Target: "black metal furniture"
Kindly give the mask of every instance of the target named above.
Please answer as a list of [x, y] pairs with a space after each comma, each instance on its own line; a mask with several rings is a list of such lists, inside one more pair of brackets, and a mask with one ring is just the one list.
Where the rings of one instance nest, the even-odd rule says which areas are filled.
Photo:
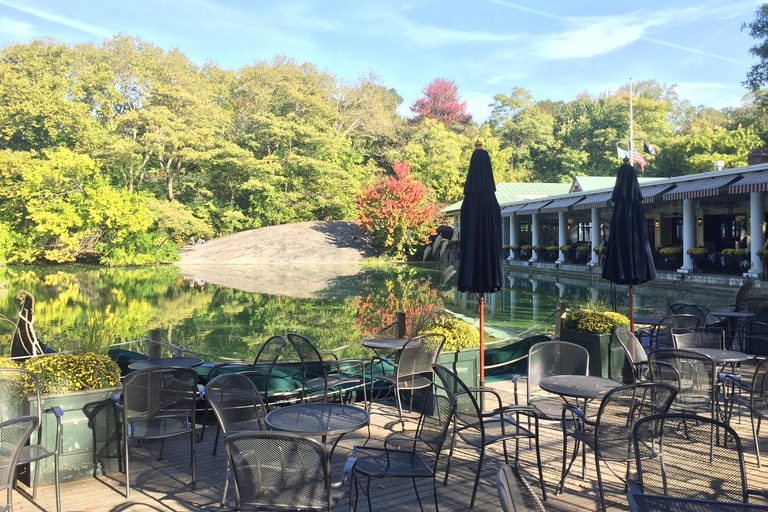
[[[507, 441], [515, 440], [515, 465], [518, 463], [519, 439], [533, 440], [536, 446], [537, 464], [539, 471], [539, 481], [544, 499], [547, 499], [543, 476], [539, 444], [538, 418], [530, 406], [503, 406], [501, 397], [496, 391], [489, 388], [474, 387], [470, 389], [457, 375], [441, 365], [434, 365], [434, 371], [444, 387], [453, 393], [456, 399], [456, 412], [454, 416], [454, 428], [443, 485], [447, 484], [456, 440], [456, 436], [466, 443], [480, 451], [469, 510], [473, 509], [485, 453], [486, 446], [502, 442], [505, 461], [509, 465]], [[521, 415], [533, 420], [533, 429], [526, 429], [519, 424]], [[485, 404], [487, 400], [491, 400], [490, 409], [485, 407], [481, 410], [480, 403]]]
[[[540, 387], [540, 381], [544, 378], [551, 376], [568, 375], [587, 375], [589, 366], [589, 354], [585, 348], [573, 343], [555, 340], [535, 344], [530, 348], [528, 358], [528, 368], [526, 394], [524, 405], [529, 405], [534, 407], [540, 419], [555, 421], [560, 421], [563, 404], [562, 400], [543, 391]], [[521, 404], [518, 395], [518, 378], [513, 378], [515, 398], [515, 404]]]
[[726, 503], [719, 501], [690, 499], [656, 495], [648, 495], [631, 491], [628, 495], [628, 500], [631, 512], [768, 512], [768, 506], [742, 503]]
[[506, 464], [499, 470], [497, 484], [500, 503], [503, 512], [546, 512], [544, 506], [526, 480], [515, 467]]
[[409, 434], [391, 434], [385, 440], [383, 447], [374, 447], [356, 446], [348, 463], [354, 464], [350, 486], [350, 512], [356, 510], [357, 502], [357, 475], [368, 477], [365, 489], [369, 511], [373, 512], [370, 493], [371, 479], [376, 478], [411, 478], [421, 509], [421, 504], [416, 479], [431, 479], [435, 505], [435, 511], [439, 512], [437, 494], [436, 473], [440, 455], [454, 414], [456, 401], [452, 393], [433, 384], [433, 389], [423, 389], [419, 390], [422, 412], [415, 431]]
[[194, 425], [195, 409], [198, 390], [197, 385], [198, 374], [193, 369], [172, 367], [132, 371], [123, 380], [123, 390], [120, 401], [123, 413], [123, 441], [126, 484], [126, 497], [130, 498], [130, 457], [129, 440], [162, 440], [160, 451], [161, 459], [164, 440], [173, 437], [189, 435], [190, 443], [192, 480], [191, 485], [195, 488], [196, 476], [195, 451], [196, 446]]
[[687, 314], [673, 314], [662, 318], [657, 325], [651, 326], [649, 346], [653, 349], [657, 349], [664, 345], [669, 347], [673, 346], [672, 329], [695, 329], [701, 326], [701, 320], [699, 316]]
[[337, 394], [339, 401], [343, 400], [343, 393], [361, 389], [363, 393], [363, 401], [367, 404], [364, 363], [356, 359], [350, 359], [325, 361], [315, 346], [307, 337], [294, 333], [288, 333], [288, 340], [295, 350], [301, 362], [303, 382], [303, 386], [301, 390], [301, 402], [307, 401], [313, 393], [322, 392], [323, 401], [328, 402], [329, 392]]
[[372, 358], [370, 365], [372, 393], [375, 381], [382, 381], [391, 385], [395, 395], [400, 422], [403, 429], [405, 428], [403, 416], [402, 399], [401, 394], [406, 391], [410, 392], [413, 399], [413, 391], [428, 388], [432, 385], [432, 367], [436, 362], [445, 340], [445, 336], [441, 334], [425, 334], [410, 339], [397, 354], [394, 364], [394, 374], [385, 374], [383, 370], [379, 376], [375, 374], [374, 368], [377, 364], [383, 369], [385, 363], [392, 363], [386, 357], [378, 356]]
[[672, 336], [674, 348], [683, 349], [725, 349], [725, 341], [722, 333], [711, 332], [707, 332], [699, 330], [692, 332], [686, 329], [682, 329], [683, 332], [678, 332], [678, 329], [672, 329]]
[[149, 359], [134, 362], [128, 365], [128, 368], [133, 371], [140, 370], [161, 368], [174, 367], [195, 367], [200, 365], [203, 363], [203, 359], [195, 357], [165, 357], [167, 358]]
[[362, 346], [372, 349], [378, 355], [390, 355], [395, 354], [402, 349], [408, 340], [401, 338], [374, 338], [372, 339], [367, 339], [362, 341]]
[[674, 387], [677, 391], [677, 397], [669, 410], [676, 412], [696, 414], [708, 414], [713, 421], [717, 416], [719, 403], [719, 393], [716, 361], [709, 355], [685, 349], [661, 349], [650, 352], [649, 357], [649, 367], [651, 380], [655, 382], [664, 382]]
[[700, 416], [673, 413], [643, 418], [635, 424], [633, 434], [638, 482], [643, 494], [669, 496], [688, 499], [747, 503], [750, 492], [748, 488], [741, 441], [735, 431], [725, 423]]
[[21, 451], [40, 421], [34, 416], [21, 416], [9, 419], [0, 423], [0, 491], [5, 490], [7, 494], [6, 501], [6, 506], [1, 508], [2, 511], [13, 511], [13, 504], [12, 500], [14, 484], [16, 479], [16, 468]]
[[732, 417], [734, 407], [745, 407], [749, 413], [756, 454], [757, 464], [761, 468], [761, 461], [759, 443], [759, 430], [762, 419], [768, 419], [768, 359], [762, 361], [755, 367], [751, 382], [744, 382], [738, 375], [725, 375], [723, 382], [724, 407], [726, 422]]
[[[323, 512], [331, 512], [334, 505], [343, 494], [338, 490], [344, 481], [331, 484], [330, 457], [324, 445], [315, 440], [297, 434], [285, 432], [241, 432], [230, 436], [223, 442], [234, 483], [236, 507], [246, 510], [311, 510]], [[346, 467], [344, 477], [349, 472]]]
[[[606, 508], [600, 465], [601, 461], [605, 462], [610, 471], [615, 474], [608, 462], [626, 463], [626, 472], [625, 483], [629, 476], [630, 464], [635, 460], [632, 441], [632, 428], [637, 421], [644, 417], [667, 412], [676, 395], [676, 390], [667, 384], [647, 382], [619, 387], [609, 390], [602, 399], [596, 416], [593, 421], [579, 408], [571, 406], [563, 410], [562, 421], [564, 438], [562, 474], [559, 488], [563, 488], [566, 476], [576, 458], [581, 443], [591, 448], [595, 455], [596, 471], [602, 510]], [[576, 440], [570, 461], [566, 466], [568, 437]]]
[[[540, 388], [550, 393], [557, 394], [564, 400], [567, 405], [572, 405], [579, 406], [578, 400], [586, 401], [598, 399], [602, 399], [607, 393], [613, 389], [623, 386], [622, 382], [616, 381], [602, 377], [578, 375], [562, 375], [558, 376], [547, 377], [541, 380], [539, 384]], [[567, 398], [575, 398], [577, 403], [571, 404]], [[562, 402], [560, 408], [562, 411]]]
[[628, 329], [624, 328], [618, 328], [614, 330], [613, 338], [621, 344], [629, 361], [632, 366], [635, 380], [637, 382], [643, 379], [643, 368], [647, 369], [647, 354], [639, 339]]
[[[38, 418], [36, 434], [33, 433], [29, 443], [21, 449], [17, 462], [19, 466], [34, 464], [34, 474], [32, 478], [32, 499], [36, 500], [39, 469], [39, 461], [53, 456], [56, 500], [57, 511], [61, 512], [59, 469], [59, 458], [61, 447], [62, 421], [63, 411], [57, 406], [43, 412], [41, 405], [41, 394], [39, 380], [35, 374], [27, 370], [5, 368], [0, 370], [0, 417], [6, 419], [31, 415]], [[49, 413], [54, 414], [56, 421], [56, 434], [53, 448], [44, 444], [42, 417], [43, 413]]]

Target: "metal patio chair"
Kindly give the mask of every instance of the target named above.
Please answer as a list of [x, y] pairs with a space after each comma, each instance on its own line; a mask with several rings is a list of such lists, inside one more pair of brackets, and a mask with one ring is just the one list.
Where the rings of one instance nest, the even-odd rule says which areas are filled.
[[432, 385], [432, 367], [436, 362], [445, 340], [445, 336], [441, 334], [425, 334], [409, 339], [397, 354], [394, 364], [394, 374], [384, 374], [383, 369], [380, 375], [376, 375], [374, 368], [377, 364], [383, 367], [385, 363], [393, 363], [385, 357], [379, 356], [372, 358], [370, 366], [372, 393], [374, 382], [378, 380], [391, 385], [395, 395], [401, 427], [405, 429], [401, 394], [405, 391], [411, 392], [411, 398], [413, 398], [413, 391], [428, 388]]
[[707, 355], [684, 349], [655, 349], [648, 356], [651, 381], [667, 383], [677, 390], [677, 395], [669, 411], [684, 413], [697, 414], [708, 414], [713, 421], [719, 413], [719, 385], [717, 373], [717, 366], [713, 358]]
[[19, 416], [0, 423], [0, 490], [7, 490], [6, 504], [0, 511], [13, 511], [13, 504], [12, 499], [14, 486], [16, 479], [16, 469], [22, 449], [39, 423], [38, 417], [32, 416]]
[[702, 322], [700, 317], [696, 315], [686, 314], [672, 314], [661, 319], [657, 325], [652, 326], [650, 334], [649, 347], [652, 349], [659, 349], [662, 345], [670, 347], [673, 346], [672, 329], [676, 328], [695, 329], [701, 326]]
[[545, 508], [525, 478], [519, 473], [518, 469], [505, 463], [499, 471], [498, 475], [497, 484], [500, 503], [503, 512], [546, 512]]
[[[500, 395], [493, 389], [476, 387], [468, 388], [458, 376], [443, 366], [435, 364], [433, 368], [443, 387], [452, 392], [456, 399], [456, 412], [454, 416], [454, 427], [443, 486], [447, 484], [450, 471], [451, 461], [457, 436], [463, 441], [480, 451], [469, 510], [473, 509], [486, 447], [499, 442], [503, 445], [505, 463], [509, 463], [507, 441], [515, 441], [515, 465], [518, 463], [519, 439], [529, 439], [535, 441], [539, 481], [544, 499], [546, 499], [546, 491], [544, 483], [539, 444], [538, 418], [530, 406], [504, 406]], [[523, 427], [519, 423], [521, 415], [532, 419], [534, 428], [530, 430]], [[486, 398], [492, 402], [489, 409], [481, 409], [480, 403], [486, 403]]]
[[192, 487], [195, 488], [196, 478], [195, 448], [196, 446], [194, 421], [198, 389], [197, 384], [198, 375], [193, 368], [169, 367], [134, 371], [123, 378], [123, 390], [119, 404], [123, 412], [123, 440], [126, 482], [126, 498], [130, 498], [130, 457], [129, 440], [162, 440], [159, 459], [162, 459], [162, 452], [165, 439], [189, 434], [191, 447]]
[[[563, 461], [560, 487], [562, 491], [567, 474], [575, 460], [581, 443], [591, 448], [595, 455], [596, 473], [602, 511], [606, 509], [600, 462], [603, 461], [611, 472], [621, 479], [613, 470], [608, 462], [626, 463], [626, 477], [622, 480], [626, 482], [629, 476], [630, 464], [635, 461], [632, 440], [632, 428], [637, 421], [644, 417], [667, 412], [677, 393], [674, 388], [666, 384], [650, 382], [646, 382], [615, 388], [607, 392], [601, 402], [595, 420], [588, 419], [581, 409], [569, 405], [562, 414], [564, 441], [563, 446]], [[576, 440], [570, 462], [566, 466], [568, 437]], [[574, 428], [568, 429], [569, 423]]]
[[734, 406], [738, 408], [743, 407], [748, 409], [755, 448], [757, 465], [761, 468], [761, 462], [759, 442], [759, 431], [762, 420], [768, 418], [768, 359], [762, 361], [755, 367], [751, 382], [746, 382], [736, 375], [725, 374], [723, 382], [724, 407], [726, 423], [730, 423]]
[[672, 328], [672, 335], [674, 348], [680, 349], [699, 348], [704, 348], [723, 349], [725, 344], [725, 339], [723, 333], [712, 332], [697, 330], [680, 329]]
[[331, 483], [330, 458], [326, 447], [316, 440], [292, 433], [264, 431], [260, 432], [240, 432], [225, 438], [224, 446], [234, 483], [236, 507], [240, 507], [244, 510], [308, 510], [330, 512], [343, 493], [338, 489], [342, 486], [352, 466], [348, 464], [344, 470], [344, 478], [338, 483]]
[[[643, 494], [662, 495], [690, 499], [748, 503], [748, 495], [764, 493], [749, 490], [744, 463], [741, 439], [731, 427], [722, 422], [699, 416], [684, 414], [664, 414], [643, 418], [634, 425], [633, 434], [638, 483]], [[719, 432], [716, 441], [712, 442], [711, 431]]]
[[[63, 410], [56, 406], [44, 412], [41, 407], [41, 393], [38, 377], [32, 372], [26, 370], [5, 368], [0, 370], [0, 418], [11, 418], [30, 415], [35, 416], [38, 420], [36, 434], [34, 432], [28, 444], [22, 448], [17, 464], [23, 466], [34, 464], [34, 473], [31, 479], [32, 485], [32, 500], [36, 500], [40, 461], [47, 458], [52, 457], [54, 462], [54, 476], [57, 512], [61, 511], [59, 468], [59, 459], [61, 447], [61, 419], [63, 415]], [[43, 413], [50, 413], [54, 415], [56, 423], [55, 441], [53, 446], [46, 446], [43, 434]]]
[[367, 476], [367, 484], [364, 491], [366, 495], [369, 509], [372, 512], [370, 487], [372, 478], [411, 478], [420, 507], [423, 511], [416, 481], [418, 479], [432, 479], [435, 511], [439, 512], [438, 504], [436, 475], [439, 459], [455, 411], [456, 401], [452, 393], [434, 384], [430, 390], [422, 388], [419, 392], [424, 398], [420, 400], [422, 411], [415, 431], [411, 433], [393, 433], [386, 438], [382, 447], [355, 446], [346, 467], [353, 465], [350, 487], [350, 511], [355, 512], [357, 505], [357, 475]]
[[623, 328], [614, 329], [613, 338], [621, 344], [629, 361], [632, 366], [635, 380], [637, 382], [641, 381], [645, 377], [643, 369], [647, 370], [648, 362], [647, 354], [641, 342], [629, 329]]

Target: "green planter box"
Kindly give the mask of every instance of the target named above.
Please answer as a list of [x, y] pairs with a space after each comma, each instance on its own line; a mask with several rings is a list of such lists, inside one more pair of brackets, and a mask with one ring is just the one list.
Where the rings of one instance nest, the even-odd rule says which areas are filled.
[[440, 352], [437, 362], [451, 370], [469, 387], [474, 387], [479, 386], [479, 375], [480, 361], [479, 348], [459, 351], [447, 352]]
[[621, 345], [617, 342], [612, 344], [612, 334], [594, 334], [562, 329], [560, 340], [571, 342], [586, 348], [589, 354], [589, 374], [595, 376], [617, 380], [624, 382], [631, 382], [632, 368]]
[[[62, 482], [111, 473], [120, 469], [120, 449], [121, 443], [119, 425], [121, 421], [119, 412], [114, 402], [114, 396], [122, 391], [121, 386], [88, 391], [83, 391], [66, 394], [42, 396], [42, 411], [56, 406], [63, 410], [60, 464], [60, 478]], [[55, 414], [44, 412], [42, 420], [43, 444], [52, 451], [55, 445], [56, 425]], [[53, 456], [40, 462], [39, 485], [54, 484], [54, 467]]]

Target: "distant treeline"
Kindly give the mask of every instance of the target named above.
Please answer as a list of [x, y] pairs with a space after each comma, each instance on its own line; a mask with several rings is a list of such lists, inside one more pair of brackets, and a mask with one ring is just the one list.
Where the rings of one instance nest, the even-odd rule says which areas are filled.
[[[252, 228], [289, 222], [355, 218], [355, 197], [379, 175], [391, 173], [394, 160], [409, 162], [414, 176], [430, 189], [435, 203], [446, 204], [461, 199], [463, 181], [475, 139], [481, 139], [492, 157], [497, 181], [570, 181], [574, 175], [609, 175], [617, 168], [616, 141], [627, 138], [628, 96], [626, 88], [596, 97], [584, 95], [570, 102], [535, 101], [525, 89], [509, 86], [510, 95], [496, 95], [490, 119], [480, 125], [461, 113], [465, 106], [443, 78], [424, 88], [425, 96], [412, 105], [414, 116], [406, 119], [396, 111], [403, 99], [373, 72], [352, 82], [282, 56], [229, 71], [213, 63], [197, 65], [178, 49], [167, 51], [137, 38], [120, 35], [99, 44], [67, 45], [50, 39], [4, 47], [0, 53], [0, 262], [91, 261], [114, 265], [168, 262], [178, 258], [178, 248], [192, 236], [209, 238]], [[645, 176], [670, 176], [711, 170], [713, 160], [724, 160], [727, 166], [745, 165], [747, 154], [768, 139], [763, 112], [751, 101], [740, 108], [720, 111], [679, 101], [674, 87], [650, 81], [635, 84], [635, 136], [643, 137], [660, 151], [646, 167]], [[443, 109], [446, 94], [451, 108]]]

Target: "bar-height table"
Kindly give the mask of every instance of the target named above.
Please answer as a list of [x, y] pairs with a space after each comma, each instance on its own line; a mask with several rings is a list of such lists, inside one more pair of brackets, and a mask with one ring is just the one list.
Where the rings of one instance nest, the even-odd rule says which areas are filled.
[[374, 339], [369, 339], [363, 340], [362, 345], [375, 351], [379, 355], [387, 355], [396, 353], [403, 349], [404, 345], [407, 343], [408, 339], [396, 338], [376, 338]]

